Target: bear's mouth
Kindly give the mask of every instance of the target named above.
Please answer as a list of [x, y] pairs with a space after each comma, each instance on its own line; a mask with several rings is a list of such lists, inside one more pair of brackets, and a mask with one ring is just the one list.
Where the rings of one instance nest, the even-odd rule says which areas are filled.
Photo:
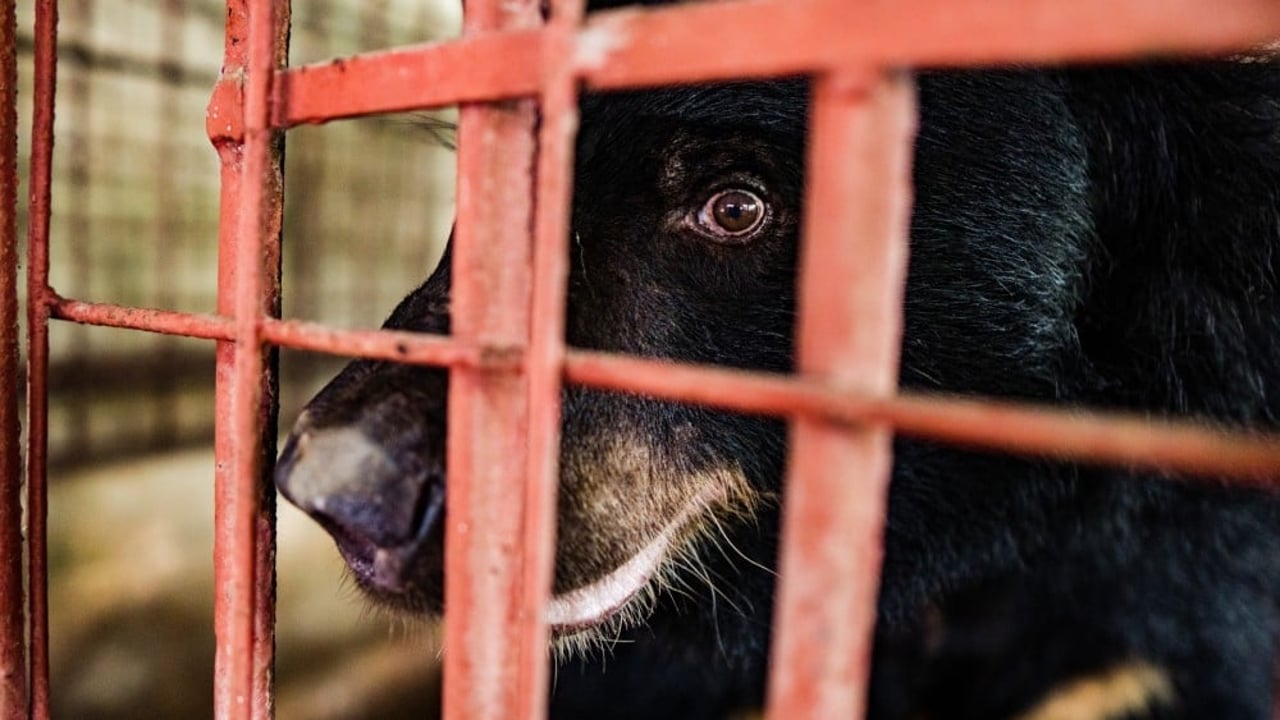
[[615, 570], [588, 585], [555, 595], [550, 599], [547, 611], [547, 621], [554, 633], [569, 634], [595, 627], [611, 619], [626, 607], [651, 581], [666, 556], [672, 538], [683, 523], [682, 518], [669, 525], [648, 544]]
[[641, 549], [610, 573], [586, 585], [554, 595], [550, 599], [547, 610], [547, 621], [554, 634], [564, 636], [592, 629], [618, 617], [633, 603], [660, 574], [663, 563], [670, 557], [681, 538], [687, 536], [686, 529], [698, 514], [708, 511], [713, 499], [723, 494], [723, 489], [712, 487], [691, 502]]
[[367, 585], [387, 594], [404, 594], [412, 589], [414, 567], [423, 560], [425, 547], [443, 531], [440, 517], [443, 513], [443, 487], [430, 486], [426, 494], [430, 499], [425, 505], [425, 511], [413, 537], [400, 545], [382, 546], [347, 532], [341, 525], [323, 520], [318, 521], [334, 539], [340, 553], [350, 569]]
[[[443, 545], [444, 483], [430, 483], [424, 490], [413, 536], [401, 544], [385, 544], [349, 530], [342, 524], [330, 520], [319, 506], [313, 516], [331, 534], [357, 585], [379, 603], [413, 612], [439, 613], [443, 611]], [[545, 618], [553, 635], [562, 638], [586, 633], [611, 622], [623, 627], [643, 619], [645, 602], [636, 602], [640, 597], [654, 598], [650, 587], [661, 582], [663, 565], [689, 537], [688, 528], [701, 513], [712, 512], [712, 505], [726, 494], [725, 489], [713, 484], [691, 500], [641, 548], [609, 572], [580, 586], [553, 594], [548, 603]]]
[[[696, 503], [660, 531], [649, 543], [610, 573], [586, 585], [554, 595], [549, 600], [546, 618], [552, 632], [560, 636], [576, 634], [604, 624], [621, 614], [655, 577], [669, 554], [674, 541], [696, 512]], [[352, 539], [339, 527], [326, 525], [326, 529], [335, 537], [340, 552], [350, 569], [364, 588], [386, 601], [405, 600], [404, 595], [413, 593], [407, 573], [422, 550], [425, 533], [402, 546], [384, 547]]]

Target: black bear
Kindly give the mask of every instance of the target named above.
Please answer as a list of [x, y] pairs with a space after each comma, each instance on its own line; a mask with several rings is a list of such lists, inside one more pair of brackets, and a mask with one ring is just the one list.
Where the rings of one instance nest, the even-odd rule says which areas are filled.
[[[1125, 66], [920, 72], [920, 114], [901, 376], [904, 387], [1198, 417], [1231, 426], [1275, 428], [1280, 420], [1280, 69], [1261, 59]], [[875, 718], [1265, 718], [1270, 714], [1279, 609], [1280, 504], [1269, 494], [1139, 472], [973, 452], [900, 437], [895, 450], [869, 713]], [[571, 386], [564, 391], [559, 530], [552, 614], [562, 652], [550, 708], [557, 718], [725, 718], [763, 704], [786, 430], [782, 422]], [[791, 370], [794, 280], [804, 178], [808, 86], [800, 79], [586, 95], [577, 149], [567, 339], [574, 347], [781, 372]], [[311, 402], [283, 452], [277, 475], [280, 491], [330, 530], [360, 586], [376, 601], [412, 612], [438, 613], [441, 603], [446, 371], [356, 360]], [[394, 311], [385, 327], [448, 333], [449, 252], [435, 272]], [[372, 561], [381, 547], [411, 559], [391, 578]], [[641, 560], [657, 564], [649, 573], [620, 572]]]

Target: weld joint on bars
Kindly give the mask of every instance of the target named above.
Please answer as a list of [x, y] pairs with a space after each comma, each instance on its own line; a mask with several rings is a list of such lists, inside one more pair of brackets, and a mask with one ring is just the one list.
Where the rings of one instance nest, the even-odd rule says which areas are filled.
[[29, 297], [28, 304], [35, 311], [51, 314], [53, 309], [64, 300], [55, 289], [47, 283], [38, 283], [28, 286]]
[[224, 75], [216, 81], [206, 112], [206, 132], [214, 147], [220, 149], [229, 146], [238, 146], [244, 142], [245, 134], [243, 111], [245, 101], [243, 77], [228, 77]]

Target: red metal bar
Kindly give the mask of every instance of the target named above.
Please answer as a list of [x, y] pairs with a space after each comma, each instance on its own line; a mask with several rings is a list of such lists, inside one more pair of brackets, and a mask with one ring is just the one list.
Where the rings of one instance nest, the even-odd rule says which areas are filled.
[[[524, 374], [455, 367], [450, 375], [447, 453], [448, 472], [445, 556], [444, 714], [451, 720], [503, 720], [516, 717], [521, 707], [518, 654], [511, 651], [512, 638], [522, 638], [522, 556], [524, 496], [510, 489], [524, 486], [527, 467], [528, 385]], [[535, 109], [531, 101], [516, 101], [500, 107], [463, 104], [460, 112], [458, 214], [453, 252], [452, 331], [463, 344], [519, 345], [528, 337], [529, 317]], [[539, 23], [538, 3], [533, 0], [470, 0], [464, 10], [464, 35], [473, 37], [490, 31], [528, 29]], [[484, 64], [508, 64], [504, 57], [485, 57]]]
[[[901, 433], [976, 447], [1247, 480], [1269, 486], [1280, 473], [1280, 437], [1239, 431], [1229, 432], [1189, 422], [989, 400], [906, 394], [891, 398], [877, 399], [786, 376], [683, 364], [582, 351], [570, 351], [564, 361], [565, 380], [580, 384], [767, 415], [824, 417], [837, 422], [889, 424]], [[502, 369], [520, 367], [520, 348], [473, 348], [449, 338], [396, 331], [339, 330], [308, 322], [266, 319], [262, 327], [263, 340], [283, 347], [433, 366], [465, 365]], [[232, 340], [234, 330], [230, 319], [213, 315], [191, 314], [58, 299], [50, 306], [51, 318], [81, 323], [220, 340]]]
[[535, 29], [468, 37], [453, 41], [391, 51], [377, 52], [290, 69], [281, 76], [273, 121], [277, 128], [382, 112], [414, 110], [456, 103], [534, 95], [537, 91], [541, 36]]
[[[601, 88], [806, 73], [833, 67], [968, 65], [1114, 59], [1146, 54], [1222, 52], [1252, 46], [1280, 35], [1280, 4], [1267, 0], [1219, 0], [1208, 14], [1202, 0], [915, 0], [908, 11], [903, 4], [838, 0], [744, 0], [736, 2], [608, 13], [591, 22], [578, 44], [578, 58], [588, 84]], [[715, 28], [715, 52], [707, 52], [707, 28]]]
[[[1076, 0], [919, 0], [909, 14], [900, 7], [840, 0], [765, 0], [603, 13], [580, 30], [581, 0], [558, 3], [549, 29], [536, 31], [537, 3], [470, 2], [465, 39], [275, 73], [283, 64], [287, 5], [271, 16], [271, 0], [229, 0], [225, 73], [210, 104], [209, 129], [224, 161], [218, 316], [195, 315], [59, 299], [47, 285], [55, 4], [41, 0], [37, 8], [36, 113], [32, 166], [30, 430], [32, 711], [47, 715], [47, 621], [44, 608], [44, 458], [48, 317], [218, 340], [217, 716], [266, 718], [270, 713], [272, 541], [270, 495], [262, 480], [271, 457], [273, 379], [263, 343], [454, 367], [450, 396], [447, 656], [445, 711], [452, 717], [539, 717], [545, 710], [545, 600], [551, 583], [560, 378], [795, 418], [779, 630], [770, 702], [775, 715], [801, 707], [812, 716], [852, 716], [861, 710], [874, 596], [884, 483], [889, 468], [888, 428], [978, 446], [1243, 477], [1265, 483], [1280, 477], [1280, 443], [1274, 438], [1224, 435], [1198, 427], [963, 400], [893, 397], [906, 210], [888, 196], [907, 187], [911, 95], [904, 80], [887, 81], [868, 101], [859, 78], [827, 76], [818, 82], [810, 212], [822, 215], [806, 242], [798, 380], [564, 351], [563, 320], [576, 72], [597, 88], [821, 71], [834, 67], [1095, 59], [1155, 51], [1221, 51], [1280, 33], [1280, 8], [1268, 0], [1223, 0], [1208, 17], [1193, 0]], [[279, 155], [271, 129], [341, 117], [536, 94], [543, 101], [536, 218], [530, 208], [534, 115], [531, 104], [464, 108], [454, 295], [455, 340], [389, 332], [335, 331], [307, 323], [278, 321]], [[840, 468], [866, 468], [862, 485], [851, 492]], [[717, 53], [706, 54], [706, 27], [717, 29]], [[847, 557], [832, 548], [873, 548]], [[523, 478], [524, 494], [503, 492]]]
[[573, 151], [577, 128], [577, 93], [571, 53], [573, 36], [584, 15], [584, 0], [553, 1], [546, 33], [547, 48], [542, 69], [541, 119], [539, 133], [530, 337], [527, 361], [529, 424], [523, 541], [524, 561], [521, 637], [518, 645], [520, 717], [535, 720], [545, 716], [547, 703], [549, 630], [546, 621], [546, 604], [552, 588], [555, 560], [556, 504], [559, 476], [561, 376], [563, 362], [569, 250], [568, 245], [573, 172]]
[[17, 235], [17, 189], [18, 185], [16, 9], [14, 0], [1, 0], [0, 5], [0, 87], [3, 97], [0, 113], [0, 282], [0, 716], [11, 718], [25, 717], [27, 712], [27, 682], [23, 572], [22, 507], [22, 469], [20, 449], [19, 398], [18, 380], [20, 367], [17, 290], [19, 261]]
[[[1255, 45], [1280, 34], [1280, 7], [1269, 0], [1223, 0], [1207, 18], [1200, 0], [1084, 0], [1068, 3], [1051, 0], [919, 0], [909, 12], [892, 3], [849, 3], [845, 0], [743, 0], [668, 8], [619, 10], [595, 14], [577, 35], [572, 50], [576, 70], [592, 87], [610, 88], [808, 73], [851, 62], [868, 66], [972, 65], [1005, 62], [1047, 62], [1113, 59], [1139, 54], [1221, 52]], [[369, 114], [533, 95], [539, 87], [539, 56], [561, 52], [545, 33], [522, 28], [418, 47], [370, 53], [289, 70], [280, 79], [273, 123], [277, 128]], [[705, 28], [716, 27], [716, 53], [705, 53]], [[226, 133], [238, 135], [239, 129], [228, 125]]]
[[48, 284], [49, 262], [49, 226], [51, 214], [51, 180], [55, 92], [57, 0], [37, 0], [35, 19], [34, 75], [28, 247], [28, 361], [27, 416], [28, 444], [27, 473], [28, 653], [31, 717], [41, 720], [49, 716], [49, 702], [47, 571], [47, 488], [48, 300], [53, 294]]
[[[1221, 477], [1269, 485], [1280, 475], [1280, 437], [1241, 431], [1230, 432], [1190, 422], [995, 400], [911, 394], [879, 399], [787, 376], [570, 350], [563, 362], [566, 381], [605, 389], [643, 393], [668, 399], [766, 415], [823, 417], [837, 422], [886, 424], [905, 434], [982, 448]], [[520, 346], [475, 348], [451, 338], [387, 330], [340, 330], [309, 322], [265, 319], [261, 331], [264, 340], [278, 346], [350, 356], [445, 367], [460, 365], [498, 369], [520, 368]], [[233, 321], [223, 317], [57, 299], [49, 307], [52, 318], [88, 324], [220, 340], [233, 339]]]
[[[218, 313], [234, 316], [234, 343], [220, 342], [217, 349], [217, 381], [215, 551], [215, 717], [264, 720], [272, 715], [272, 672], [274, 609], [274, 495], [268, 479], [274, 450], [276, 384], [272, 354], [265, 353], [260, 330], [263, 318], [278, 314], [283, 172], [282, 142], [268, 121], [274, 73], [287, 62], [288, 3], [275, 0], [229, 0], [224, 80], [215, 90], [208, 115], [208, 130], [222, 160], [222, 179]], [[226, 132], [234, 125], [243, 129], [243, 142]], [[243, 78], [245, 84], [239, 88], [226, 82]]]
[[406, 363], [449, 367], [464, 366], [494, 370], [515, 370], [521, 367], [521, 346], [500, 347], [496, 346], [484, 347], [466, 344], [450, 337], [390, 330], [337, 330], [314, 323], [268, 319], [261, 328], [263, 339], [273, 344], [285, 347]]
[[[357, 357], [382, 359], [413, 364], [444, 366], [464, 365], [497, 369], [516, 369], [521, 366], [520, 347], [477, 347], [464, 345], [448, 337], [400, 331], [376, 330], [341, 330], [310, 322], [263, 318], [260, 330], [262, 340], [277, 346]], [[90, 325], [131, 329], [162, 334], [218, 340], [234, 340], [236, 328], [233, 319], [217, 315], [178, 312], [59, 298], [55, 296], [48, 306], [51, 318]]]
[[[905, 72], [869, 83], [866, 74], [845, 71], [816, 77], [812, 99], [805, 230], [800, 267], [796, 362], [800, 373], [839, 387], [854, 387], [876, 396], [891, 396], [896, 388], [911, 192], [910, 165], [916, 119], [914, 83]], [[773, 718], [851, 718], [864, 716], [881, 555], [886, 493], [891, 465], [891, 431], [883, 426], [851, 427], [803, 416], [792, 422], [768, 708]]]
[[235, 590], [227, 585], [227, 575], [233, 571], [228, 553], [235, 536], [225, 516], [234, 490], [237, 441], [232, 431], [235, 354], [235, 327], [225, 318], [235, 313], [236, 251], [240, 189], [243, 179], [242, 155], [243, 131], [243, 92], [241, 77], [246, 63], [247, 9], [243, 3], [228, 2], [225, 53], [222, 76], [215, 86], [206, 118], [208, 132], [220, 158], [221, 175], [217, 311], [227, 324], [230, 338], [215, 345], [215, 535], [214, 540], [215, 638], [214, 716], [220, 720], [248, 717], [247, 688], [243, 679], [244, 670], [233, 666], [236, 652], [246, 652], [244, 638], [235, 645], [231, 634], [245, 630], [230, 627], [229, 607], [236, 601], [230, 594]]
[[149, 332], [217, 340], [232, 340], [234, 336], [234, 327], [230, 319], [216, 315], [183, 313], [156, 309], [128, 307], [110, 304], [88, 302], [54, 297], [49, 306], [50, 318], [91, 325], [139, 330]]
[[985, 449], [1055, 457], [1059, 459], [1113, 464], [1164, 471], [1233, 478], [1238, 482], [1272, 487], [1280, 478], [1280, 435], [1242, 432], [1229, 432], [1189, 422], [977, 398], [906, 394], [881, 399], [816, 381], [706, 366], [696, 366], [571, 350], [565, 359], [565, 380], [597, 388], [645, 394], [667, 399], [713, 406], [740, 412], [793, 417], [809, 416], [847, 424], [884, 424], [903, 434]]

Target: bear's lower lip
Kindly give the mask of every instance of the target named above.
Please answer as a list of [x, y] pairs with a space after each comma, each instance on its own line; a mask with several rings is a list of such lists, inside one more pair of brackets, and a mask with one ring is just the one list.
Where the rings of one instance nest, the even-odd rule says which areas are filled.
[[[549, 601], [546, 618], [552, 632], [558, 635], [570, 635], [603, 624], [624, 610], [649, 583], [668, 554], [674, 538], [700, 510], [710, 506], [710, 500], [720, 493], [713, 489], [687, 506], [643, 548], [611, 572], [589, 584], [552, 596]], [[402, 546], [384, 547], [350, 536], [341, 527], [326, 527], [335, 539], [340, 553], [361, 586], [384, 602], [396, 604], [412, 594], [411, 582], [407, 574], [425, 539], [425, 531]]]
[[615, 615], [646, 586], [664, 558], [671, 538], [682, 523], [678, 521], [668, 526], [649, 544], [612, 572], [589, 585], [562, 593], [551, 598], [547, 609], [547, 621], [554, 631], [560, 633], [571, 633], [599, 625]]
[[546, 620], [556, 634], [570, 634], [602, 624], [626, 608], [630, 601], [646, 587], [665, 559], [674, 538], [700, 511], [710, 507], [723, 492], [721, 488], [711, 487], [690, 503], [642, 549], [613, 571], [588, 585], [555, 595], [549, 601]]

